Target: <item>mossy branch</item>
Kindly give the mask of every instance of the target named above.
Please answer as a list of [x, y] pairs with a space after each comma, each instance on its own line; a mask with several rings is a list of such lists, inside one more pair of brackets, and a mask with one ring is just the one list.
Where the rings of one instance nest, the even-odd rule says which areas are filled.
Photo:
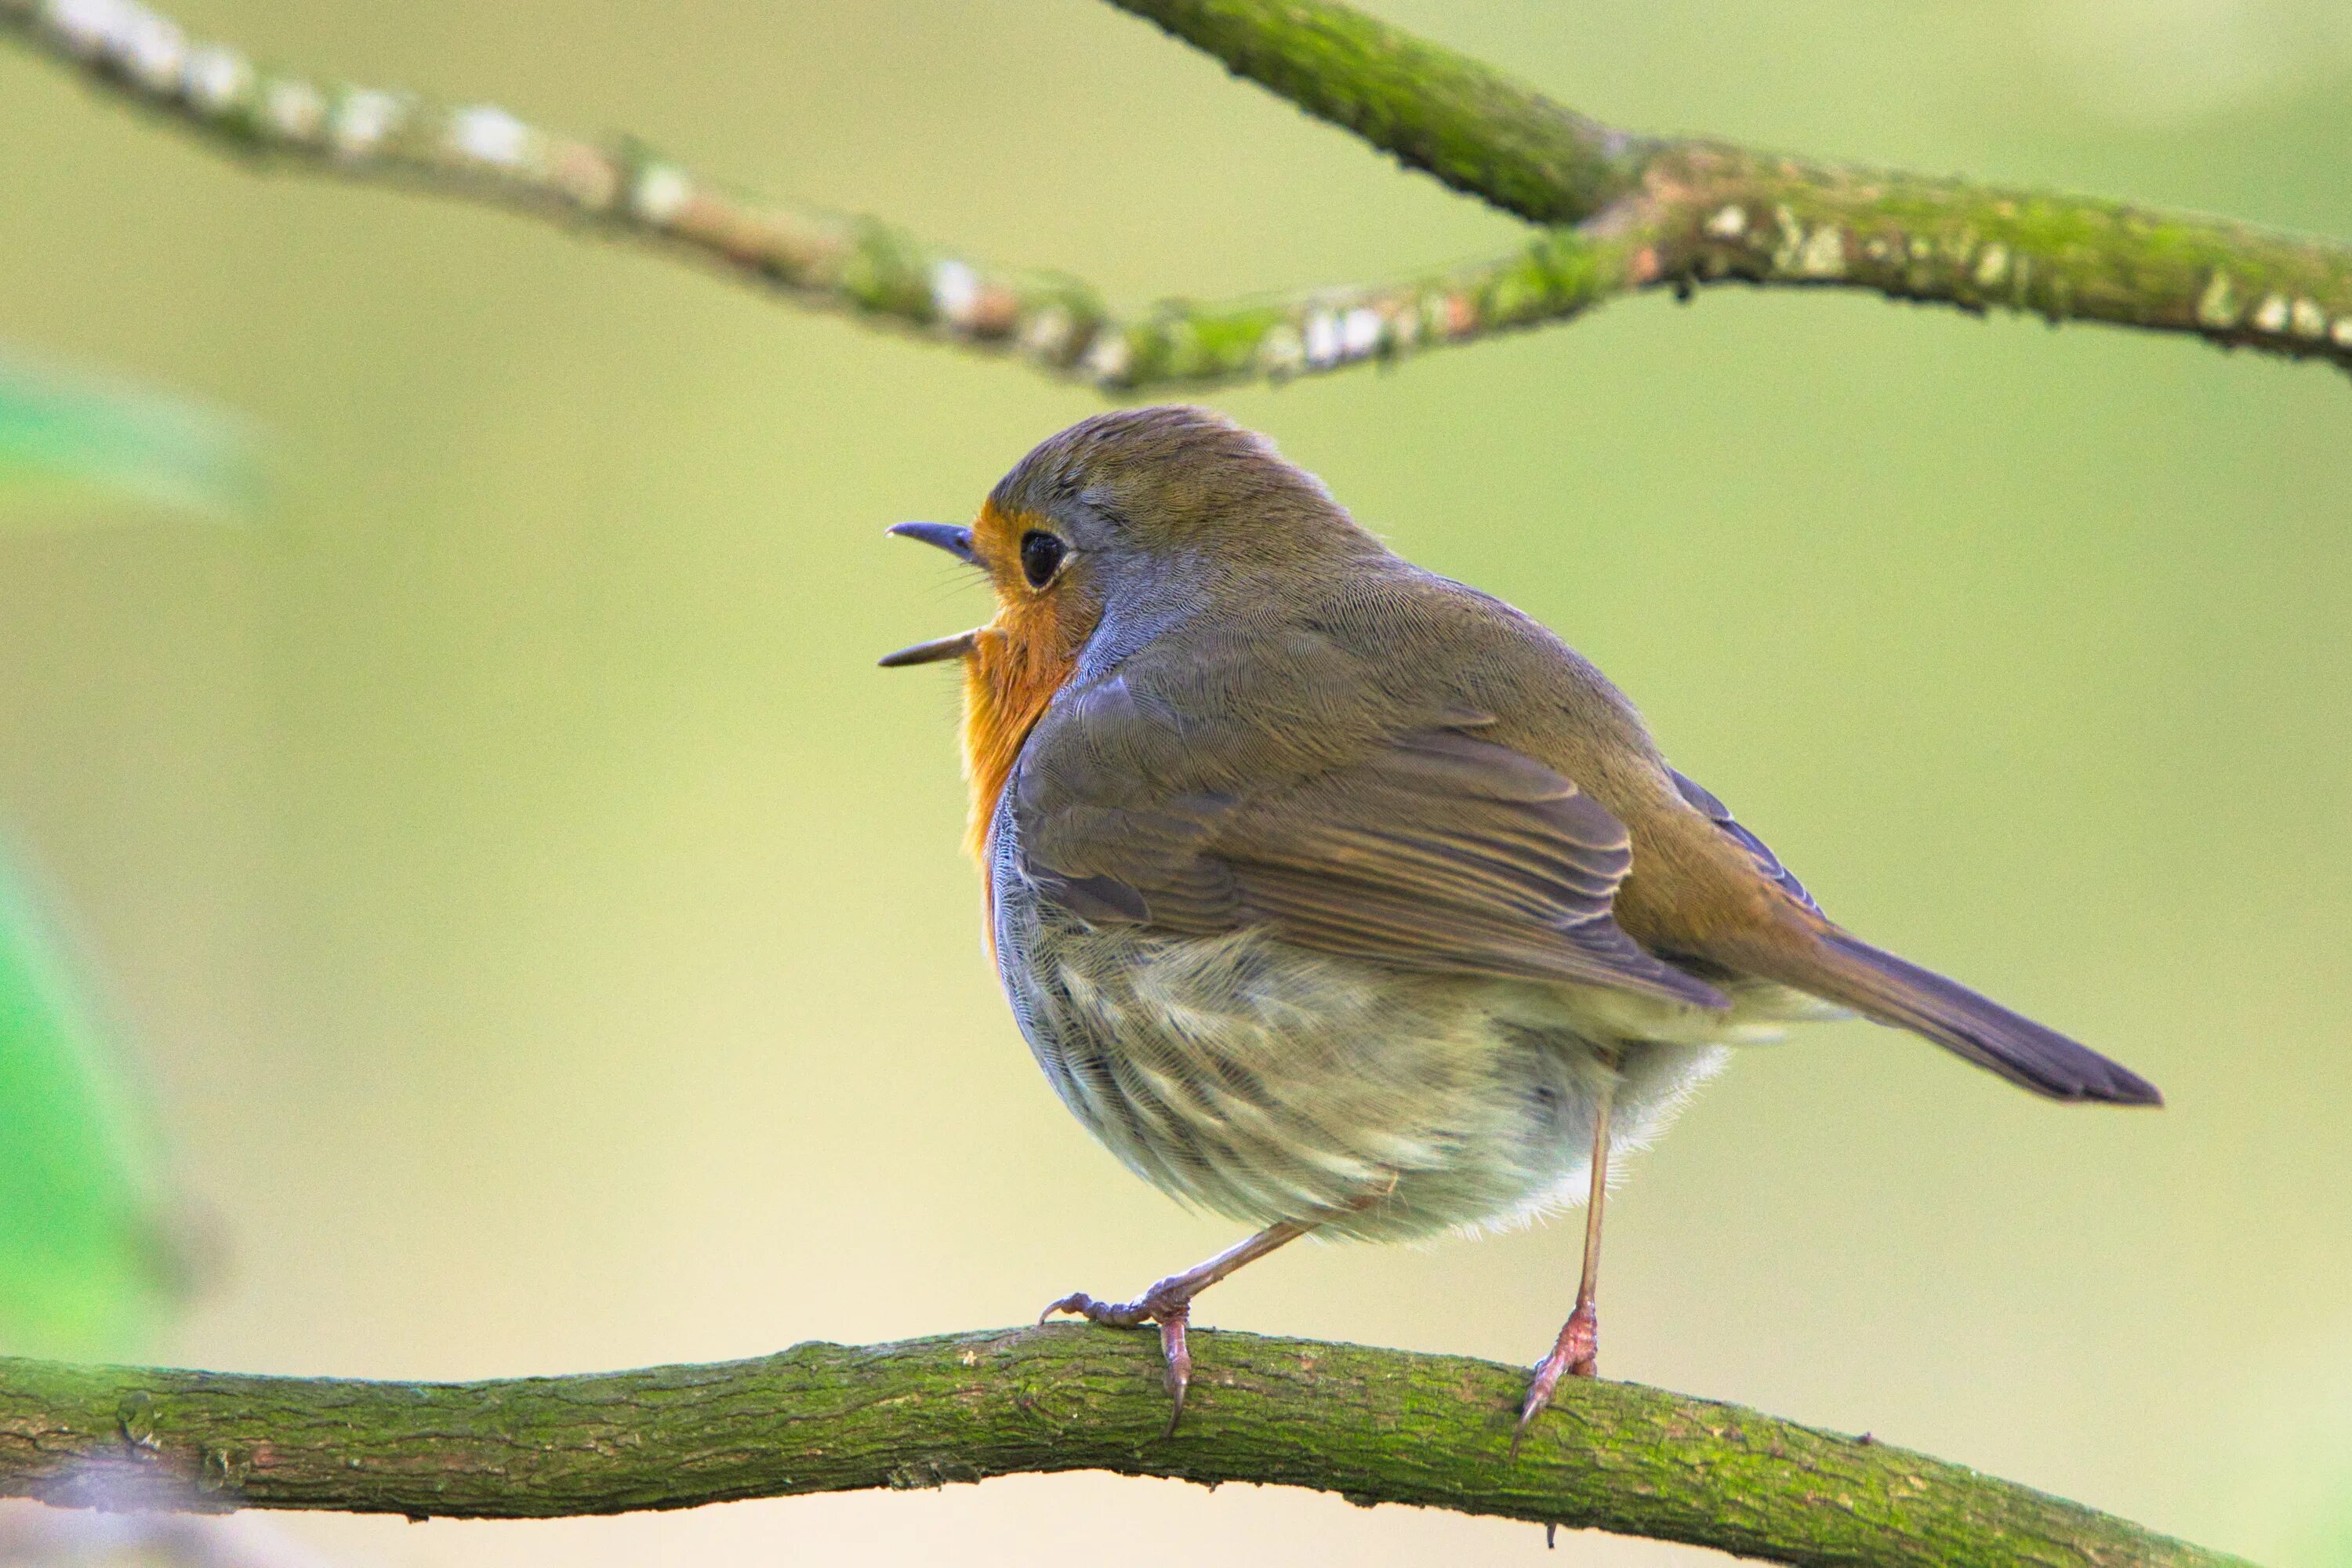
[[1635, 137], [1592, 122], [1488, 66], [1384, 24], [1335, 0], [1111, 0], [1222, 60], [1233, 70], [1459, 190], [1541, 224], [1576, 224], [1619, 252], [1615, 286], [1689, 288], [1721, 281], [1867, 289], [1898, 299], [2195, 334], [2215, 342], [2352, 367], [2352, 247], [2208, 217], [2091, 198], [1809, 162], [1699, 139]]
[[211, 1510], [268, 1507], [473, 1518], [579, 1516], [823, 1491], [935, 1486], [1010, 1474], [1080, 1470], [1315, 1488], [1362, 1503], [1395, 1502], [1696, 1544], [1780, 1563], [1870, 1568], [2242, 1568], [2245, 1564], [2065, 1501], [1898, 1448], [1629, 1384], [1571, 1383], [1516, 1459], [1507, 1454], [1525, 1372], [1467, 1359], [1225, 1332], [1194, 1332], [1195, 1382], [1180, 1432], [1166, 1436], [1167, 1400], [1153, 1336], [1059, 1325], [856, 1347], [810, 1343], [761, 1360], [576, 1376], [425, 1384], [0, 1362], [0, 1492], [69, 1505]]
[[490, 104], [458, 105], [266, 69], [236, 48], [192, 42], [176, 25], [132, 0], [0, 0], [0, 28], [86, 70], [93, 80], [259, 163], [346, 178], [387, 180], [548, 216], [716, 264], [796, 300], [982, 351], [1013, 352], [1046, 371], [1122, 393], [1289, 378], [1570, 318], [1622, 292], [1724, 282], [1858, 289], [1979, 312], [2002, 309], [2171, 331], [2352, 368], [2352, 247], [2232, 223], [2109, 202], [1815, 163], [1699, 140], [1640, 137], [1606, 128], [1479, 62], [1327, 0], [1114, 0], [1295, 102], [1461, 190], [1547, 226], [1521, 250], [1428, 277], [1219, 303], [1172, 301], [1124, 315], [1075, 278], [990, 268], [887, 224], [754, 198], [711, 184], [629, 139], [601, 143], [535, 127]]

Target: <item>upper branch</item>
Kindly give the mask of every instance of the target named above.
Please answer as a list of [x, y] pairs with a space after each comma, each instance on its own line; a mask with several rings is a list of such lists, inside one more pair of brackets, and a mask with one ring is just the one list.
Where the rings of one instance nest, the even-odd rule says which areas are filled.
[[2210, 218], [2084, 197], [1822, 164], [1693, 139], [1639, 139], [1609, 131], [1479, 62], [1370, 18], [1338, 0], [1113, 0], [1305, 109], [1496, 206], [1544, 223], [1571, 222], [1633, 245], [1622, 285], [1678, 288], [1718, 281], [1859, 289], [1979, 312], [1995, 308], [2168, 331], [2352, 368], [2352, 247]]
[[1451, 185], [1540, 224], [1584, 222], [1637, 187], [1653, 144], [1591, 121], [1483, 63], [1413, 36], [1342, 5], [1295, 0], [1112, 0], [1223, 61], [1230, 68]]
[[1905, 1450], [1633, 1384], [1580, 1382], [1564, 1390], [1516, 1462], [1507, 1453], [1524, 1373], [1488, 1363], [1344, 1345], [1195, 1331], [1195, 1388], [1180, 1432], [1166, 1437], [1167, 1399], [1149, 1337], [1071, 1326], [943, 1337], [867, 1347], [809, 1344], [757, 1361], [579, 1376], [419, 1384], [88, 1367], [0, 1359], [0, 1492], [68, 1505], [219, 1510], [256, 1507], [471, 1517], [574, 1516], [829, 1490], [930, 1486], [1008, 1474], [1098, 1469], [1206, 1482], [1245, 1481], [1334, 1490], [1359, 1503], [1391, 1501], [1686, 1542], [1789, 1564], [1881, 1568], [2242, 1568], [2245, 1564], [2053, 1498]]
[[793, 300], [981, 351], [1011, 352], [1054, 374], [1120, 391], [1314, 374], [1575, 313], [1622, 287], [1622, 258], [1608, 247], [1572, 235], [1545, 236], [1502, 258], [1415, 279], [1223, 302], [1170, 301], [1129, 317], [1113, 311], [1095, 289], [1067, 275], [993, 269], [887, 224], [748, 196], [708, 182], [629, 137], [602, 143], [535, 126], [492, 104], [448, 104], [409, 92], [318, 82], [264, 66], [230, 46], [192, 41], [175, 23], [133, 0], [0, 0], [0, 30], [83, 69], [96, 86], [160, 113], [215, 148], [331, 177], [397, 183], [446, 196], [485, 202], [657, 246], [778, 289]]
[[1327, 0], [1117, 0], [1295, 101], [1457, 187], [1550, 226], [1517, 252], [1419, 279], [1220, 303], [1173, 300], [1124, 316], [1076, 279], [989, 268], [889, 225], [751, 198], [708, 183], [625, 137], [605, 145], [538, 128], [491, 104], [452, 106], [406, 93], [316, 82], [259, 67], [239, 50], [191, 42], [177, 26], [133, 0], [0, 0], [0, 28], [83, 68], [99, 86], [164, 114], [216, 147], [334, 177], [384, 180], [578, 223], [719, 266], [794, 299], [977, 350], [1016, 353], [1049, 372], [1119, 392], [1288, 378], [1572, 317], [1622, 291], [1721, 281], [1857, 288], [1978, 311], [2002, 308], [2162, 330], [2352, 366], [2352, 249], [2239, 225], [2099, 201], [1810, 163], [1700, 141], [1639, 139], [1603, 128], [1483, 65]]

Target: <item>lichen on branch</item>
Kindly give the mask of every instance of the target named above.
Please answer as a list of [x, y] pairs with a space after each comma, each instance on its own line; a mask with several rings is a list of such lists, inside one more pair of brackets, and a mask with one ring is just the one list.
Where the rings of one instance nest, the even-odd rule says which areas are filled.
[[746, 195], [694, 175], [684, 164], [625, 136], [601, 142], [539, 127], [492, 103], [448, 103], [407, 91], [327, 83], [261, 64], [240, 48], [193, 39], [173, 21], [133, 0], [0, 0], [0, 29], [82, 69], [91, 81], [259, 164], [346, 179], [383, 181], [549, 216], [714, 264], [794, 300], [972, 349], [1014, 354], [1048, 372], [1118, 392], [1286, 378], [1408, 353], [1576, 313], [1619, 287], [1611, 248], [1569, 232], [1541, 235], [1507, 256], [1414, 279], [1221, 302], [1168, 301], [1136, 313], [1115, 313], [1093, 288], [1067, 275], [993, 268], [887, 223]]
[[2240, 224], [2092, 198], [1810, 162], [1698, 139], [1644, 138], [1608, 130], [1485, 64], [1381, 22], [1337, 0], [1112, 0], [1318, 117], [1334, 122], [1455, 188], [1539, 223], [1581, 223], [1597, 239], [1633, 244], [1620, 286], [1689, 288], [1717, 282], [1866, 289], [1904, 300], [2195, 334], [2215, 342], [2352, 367], [2352, 247]]
[[1546, 226], [1524, 248], [1429, 277], [1220, 303], [1176, 300], [1123, 314], [1075, 278], [990, 268], [888, 224], [751, 197], [695, 177], [684, 165], [625, 137], [604, 143], [539, 128], [490, 103], [451, 105], [405, 92], [319, 82], [261, 66], [235, 47], [198, 42], [137, 0], [0, 0], [0, 29], [83, 68], [93, 81], [257, 162], [343, 178], [388, 180], [565, 219], [719, 266], [796, 300], [976, 350], [1013, 353], [1053, 374], [1124, 393], [1292, 378], [1571, 318], [1624, 291], [1721, 283], [1858, 289], [1979, 312], [2002, 309], [2174, 332], [2352, 367], [2352, 248], [2233, 223], [2095, 200], [1804, 162], [1699, 140], [1640, 137], [1603, 126], [1484, 64], [1330, 0], [1114, 0], [1273, 90], [1464, 192]]

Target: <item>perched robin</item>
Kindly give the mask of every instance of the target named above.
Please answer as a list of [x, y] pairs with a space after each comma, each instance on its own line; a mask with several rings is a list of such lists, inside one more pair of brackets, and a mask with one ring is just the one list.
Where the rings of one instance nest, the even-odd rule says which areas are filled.
[[1610, 1156], [1653, 1138], [1734, 1045], [1777, 1037], [1789, 1021], [1854, 1014], [1917, 1034], [2013, 1083], [2055, 1100], [2158, 1105], [2158, 1090], [2110, 1059], [1843, 931], [1720, 801], [1668, 765], [1630, 700], [1555, 635], [1507, 604], [1401, 560], [1264, 439], [1200, 408], [1157, 407], [1095, 416], [1043, 442], [995, 487], [971, 527], [922, 521], [895, 527], [985, 572], [1000, 604], [987, 626], [889, 655], [883, 665], [962, 664], [972, 849], [986, 874], [989, 945], [1022, 1032], [1068, 1108], [1135, 1173], [1180, 1198], [1265, 1228], [1230, 1250], [1120, 1303], [1072, 1294], [1047, 1308], [1116, 1325], [1158, 1324], [1179, 1414], [1190, 1372], [1185, 1333], [1193, 1296], [1242, 1266], [1309, 1232], [1385, 1240], [1507, 1223], [1581, 1201], [1588, 1206], [1582, 1275], [1573, 1310], [1527, 1392], [1517, 1433], [1548, 1404], [1560, 1377], [1595, 1371], [1597, 1259]]

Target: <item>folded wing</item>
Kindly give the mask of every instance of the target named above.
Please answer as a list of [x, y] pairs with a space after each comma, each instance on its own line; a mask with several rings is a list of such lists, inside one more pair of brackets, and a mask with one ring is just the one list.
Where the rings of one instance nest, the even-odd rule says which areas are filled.
[[1090, 921], [1141, 923], [1192, 935], [1261, 926], [1302, 947], [1419, 970], [1606, 986], [1703, 1006], [1725, 1006], [1722, 994], [1641, 949], [1611, 916], [1613, 896], [1633, 866], [1627, 828], [1566, 777], [1525, 755], [1442, 723], [1367, 742], [1349, 756], [1280, 771], [1279, 777], [1156, 793], [1134, 788], [1135, 767], [1093, 765], [1111, 757], [1138, 762], [1129, 727], [1153, 723], [1151, 707], [1114, 688], [1066, 707], [1024, 754], [1012, 801], [1026, 871], [1045, 894]]

